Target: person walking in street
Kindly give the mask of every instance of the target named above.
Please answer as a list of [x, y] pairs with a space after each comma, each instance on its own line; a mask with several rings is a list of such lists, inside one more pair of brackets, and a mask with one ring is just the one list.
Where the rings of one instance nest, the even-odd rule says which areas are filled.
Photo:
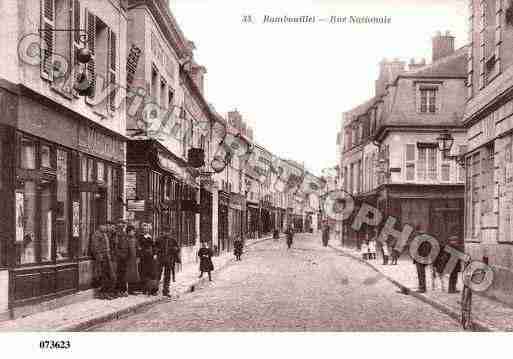
[[142, 238], [140, 239], [141, 253], [141, 269], [140, 274], [142, 282], [143, 282], [144, 294], [151, 295], [158, 295], [158, 280], [157, 278], [158, 266], [156, 244], [150, 233], [151, 227], [149, 223], [142, 223]]
[[116, 254], [117, 269], [116, 273], [117, 283], [116, 288], [118, 296], [124, 297], [128, 296], [127, 289], [128, 291], [127, 282], [127, 269], [129, 254], [129, 241], [128, 243], [125, 227], [125, 223], [123, 222], [118, 226], [118, 230], [116, 234], [116, 238], [117, 246], [115, 256]]
[[200, 273], [199, 278], [202, 278], [204, 272], [208, 272], [209, 281], [212, 281], [211, 273], [214, 269], [214, 266], [212, 260], [212, 254], [213, 256], [212, 250], [208, 247], [206, 242], [202, 242], [201, 247], [198, 252], [197, 255], [199, 257], [200, 261]]
[[389, 258], [390, 254], [389, 245], [387, 241], [384, 241], [382, 244], [383, 261], [382, 265], [387, 265], [388, 263]]
[[293, 243], [294, 231], [292, 227], [290, 226], [289, 226], [286, 232], [287, 242], [286, 240], [287, 246], [287, 248], [290, 249]]
[[91, 244], [92, 254], [95, 261], [95, 266], [98, 266], [100, 286], [98, 293], [98, 297], [101, 299], [106, 299], [110, 300], [115, 298], [114, 292], [115, 280], [115, 274], [112, 262], [112, 257], [110, 244], [108, 234], [108, 230], [106, 225], [100, 225], [96, 231], [93, 234], [91, 238]]
[[136, 290], [140, 289], [140, 281], [139, 270], [138, 266], [139, 254], [140, 249], [139, 249], [134, 225], [128, 225], [126, 229], [127, 234], [126, 239], [128, 246], [128, 256], [126, 262], [126, 280], [127, 284], [128, 294], [136, 294]]
[[241, 256], [243, 253], [243, 248], [244, 244], [243, 243], [242, 238], [238, 237], [237, 236], [234, 242], [234, 254], [237, 261], [239, 261], [241, 260]]
[[323, 227], [322, 238], [322, 242], [324, 247], [327, 247], [328, 245], [329, 240], [330, 236], [330, 228], [328, 224], [325, 224], [324, 229]]
[[159, 269], [157, 278], [159, 279], [163, 276], [163, 287], [162, 292], [163, 296], [170, 297], [169, 287], [171, 278], [174, 283], [175, 281], [175, 265], [180, 262], [180, 248], [177, 242], [173, 237], [170, 231], [166, 231], [166, 233], [158, 238], [156, 246], [157, 246]]
[[362, 259], [364, 260], [368, 260], [369, 256], [368, 240], [364, 240], [361, 245], [361, 249]]
[[376, 242], [374, 238], [371, 238], [369, 241], [369, 259], [371, 260], [376, 259]]

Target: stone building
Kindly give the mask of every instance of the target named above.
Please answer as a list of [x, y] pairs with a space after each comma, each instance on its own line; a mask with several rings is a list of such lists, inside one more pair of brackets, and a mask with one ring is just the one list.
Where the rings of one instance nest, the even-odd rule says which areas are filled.
[[487, 294], [505, 302], [513, 303], [513, 249], [512, 245], [513, 167], [513, 116], [513, 49], [511, 45], [513, 38], [513, 5], [510, 1], [468, 0], [468, 29], [469, 37], [467, 77], [467, 104], [463, 122], [467, 132], [467, 152], [465, 156], [466, 181], [465, 192], [465, 249], [473, 258], [490, 264], [494, 269], [494, 282]]
[[[14, 316], [40, 310], [41, 304], [90, 287], [93, 271], [89, 248], [90, 236], [99, 224], [124, 218], [124, 186], [126, 139], [126, 106], [127, 10], [123, 1], [57, 0], [25, 1], [5, 0], [0, 3], [0, 20], [4, 29], [0, 34], [0, 46], [4, 52], [0, 69], [0, 196], [6, 208], [0, 215], [0, 316], [7, 312]], [[78, 62], [77, 52], [85, 47], [93, 54], [86, 66]], [[86, 94], [75, 86], [82, 74], [88, 74], [85, 89], [92, 90]], [[108, 84], [118, 84], [119, 90], [103, 89]], [[57, 29], [77, 29], [80, 31], [53, 31]]]

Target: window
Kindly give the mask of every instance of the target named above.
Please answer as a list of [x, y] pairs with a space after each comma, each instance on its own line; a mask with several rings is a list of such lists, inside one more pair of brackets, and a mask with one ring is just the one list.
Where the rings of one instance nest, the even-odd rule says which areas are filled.
[[480, 182], [481, 180], [480, 175], [481, 171], [480, 166], [480, 153], [478, 152], [472, 156], [472, 176], [471, 180], [472, 192], [472, 215], [471, 213], [472, 221], [472, 237], [477, 237], [480, 232], [480, 226], [481, 214], [479, 197], [480, 187]]
[[446, 162], [442, 164], [441, 169], [441, 180], [445, 182], [451, 181], [450, 180], [450, 163], [449, 163]]
[[406, 171], [406, 181], [411, 181], [415, 180], [415, 152], [416, 148], [415, 144], [407, 144], [406, 147], [405, 163]]
[[418, 180], [425, 180], [426, 178], [426, 173], [427, 153], [427, 148], [418, 148], [418, 155], [417, 172], [417, 176]]
[[23, 169], [36, 169], [36, 149], [35, 142], [24, 137], [21, 141], [21, 153], [20, 158], [21, 162], [20, 164]]
[[46, 145], [42, 145], [40, 148], [40, 157], [41, 167], [48, 168], [52, 168], [51, 153], [50, 147]]
[[17, 233], [16, 242], [16, 252], [17, 264], [27, 264], [36, 263], [36, 211], [36, 183], [33, 181], [26, 181], [17, 195], [21, 202], [17, 203], [17, 218], [16, 220], [20, 229], [20, 234]]
[[55, 216], [56, 218], [56, 259], [59, 260], [71, 257], [70, 256], [69, 247], [70, 224], [69, 217], [68, 183], [68, 152], [61, 150], [57, 150], [57, 203]]
[[438, 166], [437, 164], [438, 148], [429, 148], [428, 151], [428, 178], [431, 180], [437, 180], [437, 170]]
[[420, 91], [420, 112], [423, 113], [435, 113], [436, 111], [436, 105], [437, 89], [435, 88], [421, 88]]
[[52, 260], [52, 246], [53, 242], [52, 238], [53, 232], [53, 185], [50, 183], [42, 183], [40, 195], [40, 232], [41, 254], [41, 262], [48, 262]]

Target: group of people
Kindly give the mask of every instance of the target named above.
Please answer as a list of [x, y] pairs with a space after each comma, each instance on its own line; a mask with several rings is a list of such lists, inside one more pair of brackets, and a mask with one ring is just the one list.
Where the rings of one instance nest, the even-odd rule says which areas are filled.
[[[383, 261], [382, 264], [388, 266], [390, 258], [390, 265], [397, 265], [397, 261], [400, 255], [400, 253], [394, 248], [395, 247], [386, 241], [379, 246], [381, 256]], [[361, 252], [363, 260], [377, 260], [377, 246], [375, 238], [371, 238], [363, 242], [361, 246]]]
[[118, 224], [112, 223], [98, 226], [97, 230], [91, 235], [90, 253], [95, 262], [95, 281], [98, 285], [98, 297], [104, 299], [112, 299], [140, 293], [151, 295], [158, 295], [160, 278], [163, 274], [163, 296], [170, 296], [169, 290], [170, 280], [175, 281], [175, 270], [176, 264], [181, 262], [180, 253], [180, 247], [169, 231], [155, 239], [151, 235], [151, 224], [143, 223], [138, 231], [134, 225], [128, 225], [122, 220]]

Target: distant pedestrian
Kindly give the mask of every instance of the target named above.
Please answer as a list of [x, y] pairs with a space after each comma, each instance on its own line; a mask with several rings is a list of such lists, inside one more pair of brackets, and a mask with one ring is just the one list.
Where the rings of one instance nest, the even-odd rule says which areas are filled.
[[158, 280], [157, 276], [158, 268], [156, 244], [150, 233], [151, 227], [149, 223], [143, 223], [142, 228], [143, 232], [139, 241], [141, 248], [141, 263], [140, 274], [144, 287], [144, 294], [151, 295], [158, 295]]
[[100, 285], [98, 296], [101, 299], [115, 299], [115, 275], [112, 258], [107, 226], [101, 224], [91, 237], [91, 249], [93, 257], [95, 260], [95, 266], [97, 266], [98, 270]]
[[175, 281], [175, 264], [180, 262], [180, 248], [177, 242], [169, 231], [157, 239], [157, 247], [159, 266], [157, 278], [160, 279], [163, 273], [163, 295], [168, 297], [170, 296], [169, 289], [171, 278], [174, 283]]
[[361, 245], [361, 249], [362, 259], [364, 260], [368, 260], [369, 258], [369, 250], [368, 241], [366, 240], [364, 240]]
[[371, 238], [369, 241], [369, 259], [371, 260], [376, 259], [376, 242], [374, 238]]
[[212, 281], [211, 273], [214, 269], [214, 266], [212, 260], [212, 256], [213, 254], [211, 249], [207, 247], [207, 243], [202, 241], [201, 246], [197, 254], [200, 260], [200, 273], [199, 278], [202, 278], [204, 272], [208, 272], [209, 281]]
[[293, 243], [294, 231], [294, 229], [290, 226], [289, 226], [286, 232], [286, 236], [287, 238], [286, 242], [287, 244], [287, 248], [290, 249]]
[[327, 247], [328, 245], [329, 240], [330, 236], [330, 228], [328, 224], [326, 224], [323, 229], [322, 236], [322, 242], [324, 247]]
[[388, 264], [388, 262], [390, 254], [389, 245], [388, 247], [388, 242], [384, 241], [385, 242], [382, 242], [383, 263], [381, 264], [386, 265]]
[[128, 255], [126, 265], [127, 266], [126, 273], [126, 278], [128, 290], [128, 294], [135, 294], [136, 290], [140, 290], [140, 278], [138, 265], [140, 248], [138, 246], [137, 237], [136, 239], [135, 227], [132, 225], [128, 225], [126, 229], [127, 234], [126, 239], [128, 246]]
[[237, 261], [239, 261], [241, 260], [241, 256], [243, 253], [243, 248], [244, 244], [242, 239], [240, 237], [236, 237], [235, 241], [234, 242], [234, 255]]

